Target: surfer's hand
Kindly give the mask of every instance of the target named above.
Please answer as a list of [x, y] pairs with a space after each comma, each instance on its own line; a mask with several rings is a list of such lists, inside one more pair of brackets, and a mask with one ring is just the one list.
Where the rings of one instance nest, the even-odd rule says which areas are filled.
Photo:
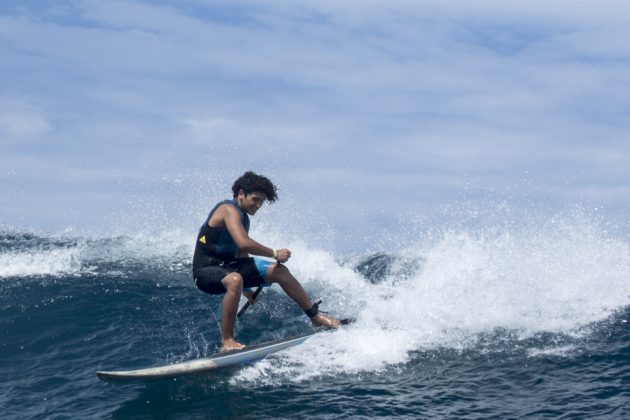
[[247, 290], [249, 291], [244, 291], [243, 293], [248, 300], [248, 301], [250, 305], [254, 305], [255, 303], [254, 296], [253, 298], [254, 292], [251, 290]]
[[283, 263], [287, 261], [291, 256], [291, 252], [287, 249], [278, 249], [277, 252], [276, 260], [281, 263]]

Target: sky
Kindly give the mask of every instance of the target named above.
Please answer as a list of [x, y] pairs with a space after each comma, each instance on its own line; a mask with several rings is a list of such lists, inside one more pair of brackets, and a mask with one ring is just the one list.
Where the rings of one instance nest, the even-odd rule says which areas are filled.
[[4, 0], [0, 5], [0, 227], [100, 235], [175, 229], [194, 233], [215, 201], [229, 196], [232, 181], [247, 169], [265, 174], [279, 186], [280, 200], [256, 216], [261, 226], [275, 226], [329, 247], [350, 250], [384, 247], [424, 226], [482, 213], [492, 216], [504, 208], [552, 214], [577, 207], [627, 225], [630, 189], [630, 3], [621, 0], [504, 2], [499, 0], [425, 1], [208, 1], [202, 0], [22, 1]]

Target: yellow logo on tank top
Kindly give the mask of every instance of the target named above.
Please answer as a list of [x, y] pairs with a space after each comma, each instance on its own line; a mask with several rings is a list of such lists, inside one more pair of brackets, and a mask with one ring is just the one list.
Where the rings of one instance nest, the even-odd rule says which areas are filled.
[[205, 236], [206, 235], [202, 236], [199, 238], [199, 242], [202, 242], [200, 243], [206, 244], [206, 240]]

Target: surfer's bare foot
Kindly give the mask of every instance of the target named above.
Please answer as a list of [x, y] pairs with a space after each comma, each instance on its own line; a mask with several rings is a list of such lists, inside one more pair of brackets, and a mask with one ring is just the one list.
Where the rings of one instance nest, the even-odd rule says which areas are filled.
[[341, 322], [335, 318], [321, 313], [317, 313], [316, 315], [310, 318], [313, 326], [320, 327], [329, 328], [327, 329], [334, 328], [338, 328], [341, 324]]
[[236, 341], [232, 338], [228, 339], [226, 339], [222, 341], [222, 345], [220, 351], [222, 353], [234, 350], [239, 350], [245, 348], [245, 345], [242, 344]]

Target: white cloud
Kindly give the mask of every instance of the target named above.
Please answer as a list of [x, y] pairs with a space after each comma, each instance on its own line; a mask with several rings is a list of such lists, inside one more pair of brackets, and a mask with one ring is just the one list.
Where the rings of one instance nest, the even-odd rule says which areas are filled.
[[40, 115], [31, 112], [19, 111], [4, 111], [0, 110], [0, 143], [6, 141], [19, 141], [37, 138], [51, 131], [53, 127], [50, 122]]
[[[578, 183], [597, 179], [604, 187], [609, 178], [628, 179], [630, 97], [625, 94], [630, 83], [629, 43], [630, 4], [623, 2], [515, 2], [490, 1], [267, 1], [119, 1], [68, 1], [49, 10], [21, 5], [21, 11], [0, 16], [0, 52], [3, 64], [0, 83], [11, 87], [17, 100], [37, 107], [0, 109], [0, 132], [5, 138], [24, 139], [54, 134], [54, 148], [1, 150], [4, 155], [36, 154], [40, 160], [57, 161], [64, 155], [69, 166], [64, 174], [30, 173], [34, 177], [82, 178], [99, 182], [110, 173], [127, 178], [190, 173], [211, 179], [213, 171], [240, 171], [239, 167], [272, 170], [294, 188], [308, 182], [310, 191], [332, 200], [348, 195], [351, 190], [334, 181], [342, 178], [356, 189], [361, 183], [392, 199], [398, 193], [387, 186], [403, 182], [431, 194], [459, 188], [469, 176], [477, 176], [490, 187], [520, 178], [526, 169], [553, 187], [567, 180]], [[612, 197], [590, 193], [588, 197]]]

